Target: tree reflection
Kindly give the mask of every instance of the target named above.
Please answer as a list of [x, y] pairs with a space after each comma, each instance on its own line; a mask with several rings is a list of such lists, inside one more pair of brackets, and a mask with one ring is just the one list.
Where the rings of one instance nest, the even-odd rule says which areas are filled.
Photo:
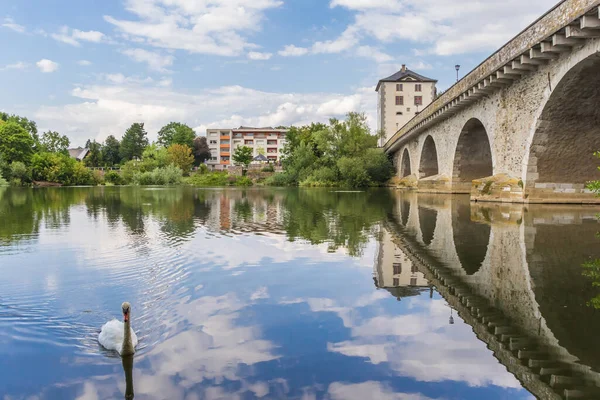
[[92, 188], [56, 188], [32, 189], [0, 188], [0, 243], [12, 243], [28, 237], [37, 237], [40, 227], [55, 228], [70, 224], [76, 207], [83, 206], [88, 219], [94, 221], [105, 221], [112, 229], [121, 224], [132, 237], [144, 237], [151, 221], [158, 223], [161, 231], [170, 242], [176, 243], [189, 240], [201, 225], [210, 231], [236, 233], [254, 233], [267, 232], [286, 235], [289, 241], [305, 240], [313, 244], [327, 243], [331, 252], [345, 247], [352, 256], [360, 255], [373, 232], [373, 227], [383, 219], [392, 206], [392, 198], [387, 190], [376, 190], [360, 192], [336, 192], [329, 190], [307, 189], [261, 189], [203, 190], [187, 187], [165, 188], [115, 187], [96, 187]]

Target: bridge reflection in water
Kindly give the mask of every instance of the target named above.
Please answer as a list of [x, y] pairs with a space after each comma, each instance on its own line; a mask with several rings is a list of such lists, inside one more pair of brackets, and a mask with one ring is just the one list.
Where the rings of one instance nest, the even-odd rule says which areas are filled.
[[598, 290], [583, 274], [582, 264], [591, 259], [600, 259], [600, 240], [595, 235], [600, 229], [597, 218], [599, 207], [470, 203], [468, 196], [441, 196], [404, 192], [395, 194], [395, 207], [383, 224], [374, 272], [375, 285], [387, 290], [400, 300], [434, 287], [467, 324], [471, 325], [478, 338], [485, 342], [496, 358], [533, 394], [542, 399], [600, 399], [600, 342], [596, 339], [600, 328], [600, 311], [588, 305]]

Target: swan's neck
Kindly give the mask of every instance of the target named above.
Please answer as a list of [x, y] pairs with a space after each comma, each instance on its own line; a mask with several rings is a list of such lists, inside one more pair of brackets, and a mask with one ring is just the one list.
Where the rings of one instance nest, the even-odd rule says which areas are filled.
[[125, 375], [126, 384], [125, 399], [130, 400], [134, 398], [133, 377], [133, 362], [134, 358], [132, 354], [131, 356], [126, 356], [122, 358], [122, 362]]
[[121, 355], [131, 355], [135, 353], [134, 347], [132, 341], [130, 323], [129, 318], [127, 318], [127, 319], [124, 323], [124, 335], [122, 348]]

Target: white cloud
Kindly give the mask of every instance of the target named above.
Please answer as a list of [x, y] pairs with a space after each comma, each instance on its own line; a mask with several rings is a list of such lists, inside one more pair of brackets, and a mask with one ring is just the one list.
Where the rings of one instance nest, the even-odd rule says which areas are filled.
[[[490, 51], [498, 48], [543, 13], [554, 5], [555, 0], [534, 0], [524, 3], [519, 0], [509, 0], [502, 2], [483, 2], [479, 0], [467, 0], [462, 2], [458, 8], [455, 3], [444, 0], [330, 0], [330, 8], [343, 7], [355, 13], [354, 21], [348, 25], [342, 34], [335, 39], [315, 42], [310, 49], [310, 53], [340, 53], [357, 47], [355, 54], [361, 57], [367, 57], [367, 46], [360, 44], [367, 36], [386, 43], [409, 41], [422, 48], [415, 50], [422, 54], [451, 55], [479, 51]], [[385, 53], [379, 52], [369, 56], [378, 62], [389, 62], [392, 58]], [[514, 9], [519, 9], [518, 15], [514, 14]], [[477, 20], [477, 24], [468, 23]]]
[[270, 297], [268, 292], [268, 288], [266, 287], [260, 287], [251, 295], [250, 299], [254, 301], [256, 300], [263, 299], [267, 299]]
[[106, 37], [102, 32], [96, 31], [83, 31], [76, 29], [72, 29], [66, 26], [62, 26], [58, 33], [51, 34], [51, 37], [56, 40], [73, 46], [79, 47], [82, 41], [97, 43], [104, 41]]
[[[195, 93], [182, 93], [172, 90], [165, 80], [162, 84], [147, 79], [114, 74], [103, 77], [111, 83], [77, 86], [71, 93], [76, 101], [60, 106], [43, 106], [34, 113], [39, 125], [68, 133], [73, 141], [84, 140], [90, 136], [101, 140], [110, 134], [124, 131], [132, 122], [144, 120], [151, 139], [162, 126], [170, 121], [189, 121], [200, 133], [209, 127], [238, 126], [242, 125], [259, 126], [298, 125], [316, 121], [327, 122], [330, 117], [342, 118], [349, 111], [366, 111], [371, 125], [375, 127], [375, 111], [376, 105], [372, 87], [361, 88], [350, 94], [322, 93], [282, 93], [261, 91], [237, 86], [227, 86], [214, 89], [205, 89]], [[248, 248], [249, 253], [254, 253], [253, 248]]]
[[356, 384], [336, 382], [329, 385], [328, 390], [328, 394], [332, 400], [361, 400], [366, 399], [389, 400], [432, 400], [432, 399], [421, 394], [415, 393], [416, 394], [398, 393], [393, 391], [393, 389], [388, 387], [381, 382], [371, 381], [357, 383]]
[[272, 53], [268, 53], [258, 52], [253, 51], [248, 53], [248, 58], [252, 60], [268, 60], [272, 57]]
[[22, 62], [18, 62], [16, 63], [10, 64], [3, 66], [5, 67], [0, 67], [0, 71], [4, 70], [19, 69], [24, 69], [28, 67], [29, 65], [28, 63]]
[[133, 49], [126, 49], [122, 51], [123, 54], [128, 56], [136, 62], [147, 63], [150, 69], [162, 72], [167, 72], [169, 71], [165, 68], [173, 65], [174, 60], [174, 56], [170, 55], [164, 55], [157, 52], [153, 52], [138, 48]]
[[285, 57], [295, 57], [305, 55], [310, 51], [306, 48], [302, 47], [298, 47], [294, 45], [288, 45], [284, 47], [284, 49], [278, 52], [279, 55]]
[[26, 30], [24, 26], [17, 24], [12, 18], [8, 17], [7, 16], [1, 26], [12, 30], [19, 33], [25, 33]]
[[367, 58], [371, 58], [379, 63], [384, 63], [393, 60], [393, 57], [377, 49], [370, 46], [359, 46], [356, 50], [356, 54], [361, 57]]
[[255, 48], [255, 44], [249, 43], [242, 34], [259, 30], [266, 10], [278, 7], [284, 3], [280, 0], [199, 0], [195, 1], [183, 0], [126, 0], [127, 10], [136, 15], [137, 20], [124, 20], [105, 15], [106, 21], [116, 26], [126, 37], [141, 40], [150, 45], [164, 48], [185, 50], [195, 53], [212, 54], [226, 56], [241, 55], [245, 50]]
[[42, 59], [36, 63], [36, 65], [40, 70], [41, 72], [46, 73], [50, 73], [54, 72], [59, 68], [59, 64], [55, 62], [48, 59]]
[[92, 64], [93, 63], [87, 60], [79, 60], [78, 62], [77, 60], [77, 64], [81, 66], [91, 66]]

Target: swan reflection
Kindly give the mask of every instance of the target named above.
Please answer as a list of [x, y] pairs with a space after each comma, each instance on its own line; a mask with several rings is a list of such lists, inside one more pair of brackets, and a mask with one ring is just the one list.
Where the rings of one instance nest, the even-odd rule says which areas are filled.
[[134, 358], [133, 354], [128, 356], [122, 356], [122, 362], [123, 368], [125, 375], [126, 386], [125, 395], [125, 400], [130, 400], [134, 398], [133, 377], [133, 368]]

